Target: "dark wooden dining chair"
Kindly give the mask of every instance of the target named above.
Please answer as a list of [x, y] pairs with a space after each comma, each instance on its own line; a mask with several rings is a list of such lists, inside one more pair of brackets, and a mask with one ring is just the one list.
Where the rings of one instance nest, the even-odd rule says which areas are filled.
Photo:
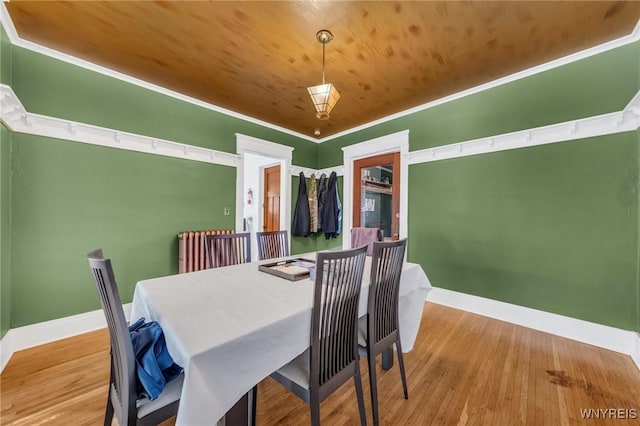
[[233, 234], [205, 235], [206, 249], [209, 268], [213, 268], [233, 265], [251, 262], [251, 254], [250, 233], [231, 233]]
[[289, 256], [288, 233], [285, 229], [281, 231], [256, 232], [257, 240], [259, 260], [262, 260], [280, 257]]
[[360, 319], [359, 336], [359, 352], [368, 359], [369, 376], [374, 426], [379, 425], [375, 358], [379, 354], [396, 344], [398, 361], [405, 399], [408, 399], [406, 379], [399, 330], [398, 317], [399, 287], [407, 239], [390, 242], [374, 242], [367, 312], [364, 320]]
[[292, 361], [271, 375], [278, 382], [310, 405], [312, 426], [320, 425], [320, 403], [352, 377], [355, 383], [361, 424], [366, 426], [366, 419], [359, 363], [357, 339], [357, 323], [359, 299], [366, 252], [366, 246], [357, 249], [318, 253], [317, 257], [310, 348]]
[[106, 319], [110, 337], [111, 357], [111, 367], [109, 389], [105, 414], [104, 425], [111, 425], [112, 419], [115, 413], [119, 425], [125, 426], [142, 425], [156, 425], [177, 414], [184, 377], [184, 373], [168, 383], [161, 394], [154, 401], [145, 397], [139, 398], [137, 392], [136, 360], [116, 281], [113, 272], [110, 259], [104, 259], [101, 249], [96, 249], [87, 255], [88, 260]]

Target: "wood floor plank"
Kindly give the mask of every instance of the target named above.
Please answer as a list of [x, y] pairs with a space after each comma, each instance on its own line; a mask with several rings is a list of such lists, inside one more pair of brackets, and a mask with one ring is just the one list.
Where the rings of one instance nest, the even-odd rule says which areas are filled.
[[[426, 303], [420, 330], [414, 349], [405, 355], [409, 400], [404, 400], [397, 361], [389, 372], [382, 370], [378, 358], [377, 366], [380, 419], [382, 425], [585, 425], [580, 409], [635, 409], [640, 416], [640, 372], [629, 356], [432, 303]], [[109, 370], [108, 335], [104, 329], [16, 353], [0, 376], [0, 425], [102, 425]], [[268, 377], [259, 384], [258, 409], [258, 426], [310, 424], [308, 406]], [[359, 424], [354, 384], [349, 382], [321, 404], [321, 423], [334, 426]], [[368, 421], [372, 422], [366, 359], [361, 359], [361, 370]], [[620, 424], [620, 420], [598, 419], [597, 425]], [[624, 424], [640, 424], [640, 419], [628, 419]], [[162, 424], [166, 426], [175, 424], [173, 419]]]

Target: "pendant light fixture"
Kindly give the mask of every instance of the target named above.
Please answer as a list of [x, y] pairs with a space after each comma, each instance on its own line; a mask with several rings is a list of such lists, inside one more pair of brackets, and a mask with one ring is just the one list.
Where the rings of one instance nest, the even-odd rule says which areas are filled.
[[309, 87], [307, 89], [314, 105], [316, 109], [316, 117], [321, 120], [328, 120], [330, 117], [330, 113], [341, 96], [333, 84], [329, 83], [325, 84], [325, 52], [326, 44], [333, 40], [333, 34], [327, 30], [319, 30], [316, 35], [317, 40], [323, 45], [322, 70], [322, 84], [320, 85]]

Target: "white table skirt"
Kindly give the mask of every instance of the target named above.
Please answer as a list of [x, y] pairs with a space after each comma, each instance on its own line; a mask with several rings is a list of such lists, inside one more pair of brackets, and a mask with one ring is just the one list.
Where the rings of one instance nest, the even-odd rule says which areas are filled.
[[[185, 377], [176, 424], [194, 426], [213, 425], [246, 393], [257, 383], [307, 349], [310, 342], [310, 327], [313, 298], [313, 282], [308, 279], [293, 282], [259, 271], [257, 263], [246, 264], [145, 280], [137, 283], [133, 299], [131, 316], [132, 322], [141, 317], [159, 322], [164, 331], [168, 349], [175, 361], [185, 368]], [[418, 330], [426, 295], [432, 286], [419, 264], [405, 263], [400, 284], [399, 318], [403, 351], [412, 350]], [[358, 314], [364, 315], [366, 311], [371, 259], [367, 258]], [[315, 253], [296, 256], [315, 259]]]

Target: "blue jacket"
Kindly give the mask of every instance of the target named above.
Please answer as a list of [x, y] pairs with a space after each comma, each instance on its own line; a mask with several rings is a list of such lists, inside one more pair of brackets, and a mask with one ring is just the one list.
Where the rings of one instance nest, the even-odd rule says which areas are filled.
[[182, 367], [175, 363], [168, 351], [164, 335], [160, 325], [155, 321], [144, 323], [145, 318], [141, 318], [130, 326], [129, 330], [136, 360], [137, 374], [139, 380], [140, 390], [144, 393], [152, 400], [156, 399], [161, 393], [168, 382], [176, 378], [182, 371]]

